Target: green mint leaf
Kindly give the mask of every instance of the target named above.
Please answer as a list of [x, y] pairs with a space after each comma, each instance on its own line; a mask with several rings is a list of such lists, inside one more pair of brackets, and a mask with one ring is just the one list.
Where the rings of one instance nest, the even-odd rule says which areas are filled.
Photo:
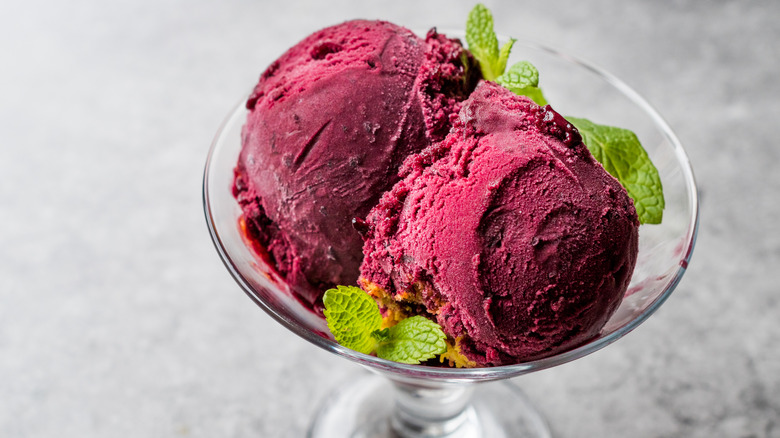
[[380, 329], [382, 321], [381, 314], [377, 304], [372, 297], [359, 288], [351, 286], [337, 286], [337, 288], [327, 290], [323, 298], [325, 308], [324, 313], [328, 327], [338, 343], [353, 350], [366, 354], [374, 353], [377, 343], [372, 333]]
[[483, 4], [477, 4], [469, 14], [466, 25], [466, 40], [470, 51], [479, 62], [484, 78], [492, 81], [502, 74], [505, 69], [509, 53], [515, 41], [511, 38], [499, 51], [498, 41], [494, 28], [492, 13]]
[[487, 77], [491, 74], [491, 69], [494, 62], [498, 59], [499, 53], [497, 38], [493, 28], [493, 20], [491, 12], [483, 5], [478, 3], [471, 11], [468, 16], [466, 26], [466, 39], [469, 49], [479, 62], [483, 72], [485, 79], [492, 80]]
[[376, 330], [371, 333], [371, 336], [378, 342], [384, 342], [390, 339], [390, 332], [389, 328], [387, 328], [380, 330]]
[[517, 87], [521, 88], [526, 87], [538, 87], [539, 79], [539, 72], [529, 61], [521, 61], [512, 65], [508, 71], [507, 71], [498, 78], [496, 82], [508, 88], [511, 87]]
[[496, 82], [508, 89], [516, 94], [526, 96], [530, 98], [539, 105], [546, 105], [547, 103], [540, 88], [538, 87], [539, 79], [539, 74], [537, 69], [528, 61], [521, 61], [514, 64], [503, 74], [496, 78]]
[[422, 316], [418, 315], [403, 320], [389, 329], [389, 338], [377, 345], [377, 357], [407, 364], [416, 364], [434, 357], [446, 351], [445, 335], [438, 324]]
[[540, 88], [536, 87], [525, 87], [515, 90], [513, 90], [516, 94], [521, 95], [528, 97], [534, 101], [538, 105], [542, 106], [547, 105], [547, 101], [542, 92]]
[[497, 61], [495, 67], [495, 73], [500, 76], [506, 69], [507, 62], [512, 48], [517, 39], [511, 38], [500, 49]]
[[445, 335], [438, 324], [422, 316], [415, 316], [401, 320], [398, 324], [390, 328], [381, 329], [382, 319], [378, 306], [372, 297], [358, 287], [338, 286], [336, 288], [327, 290], [323, 298], [325, 307], [324, 314], [329, 328], [338, 343], [346, 347], [365, 354], [371, 354], [376, 351], [378, 357], [403, 363], [416, 364], [446, 352]]
[[656, 224], [661, 223], [665, 203], [659, 174], [637, 137], [632, 131], [620, 128], [596, 124], [584, 118], [565, 117], [579, 130], [585, 144], [596, 159], [613, 176], [623, 185], [634, 202], [640, 223], [645, 224]]

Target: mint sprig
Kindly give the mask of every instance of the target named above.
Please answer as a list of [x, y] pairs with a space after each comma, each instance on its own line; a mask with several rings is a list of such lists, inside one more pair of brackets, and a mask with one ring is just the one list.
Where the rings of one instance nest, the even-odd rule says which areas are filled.
[[494, 27], [492, 13], [483, 4], [477, 4], [469, 14], [466, 25], [466, 39], [469, 50], [478, 61], [484, 78], [493, 81], [504, 72], [509, 54], [516, 39], [511, 39], [499, 49], [497, 36], [494, 31]]
[[511, 66], [508, 70], [495, 79], [498, 84], [503, 86], [516, 94], [527, 96], [540, 106], [546, 105], [547, 102], [538, 86], [539, 80], [539, 74], [537, 69], [528, 61], [520, 61]]
[[606, 171], [616, 178], [625, 188], [634, 203], [640, 223], [653, 224], [661, 223], [665, 204], [662, 187], [658, 171], [651, 161], [636, 135], [631, 130], [597, 124], [583, 118], [567, 117], [565, 118], [579, 130], [585, 144], [596, 159], [602, 164]]
[[434, 357], [446, 351], [445, 335], [438, 324], [422, 316], [415, 316], [402, 320], [393, 327], [381, 329], [382, 319], [377, 303], [364, 290], [351, 286], [337, 286], [337, 288], [327, 290], [323, 298], [325, 308], [324, 313], [328, 327], [338, 343], [346, 347], [365, 354], [376, 353], [380, 358], [408, 364], [416, 364]]
[[547, 105], [546, 100], [538, 86], [538, 72], [534, 66], [526, 61], [516, 63], [506, 72], [507, 62], [512, 48], [516, 40], [511, 37], [499, 50], [498, 39], [494, 29], [494, 24], [492, 14], [488, 8], [481, 4], [477, 4], [469, 14], [466, 25], [466, 39], [469, 50], [479, 62], [485, 80], [494, 81], [520, 95], [524, 95], [530, 98], [540, 105]]

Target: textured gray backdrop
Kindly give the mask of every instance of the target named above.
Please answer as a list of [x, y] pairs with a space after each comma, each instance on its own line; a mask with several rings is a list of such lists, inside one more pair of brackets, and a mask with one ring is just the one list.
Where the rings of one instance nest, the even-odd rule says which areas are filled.
[[[252, 304], [231, 280], [212, 247], [202, 214], [200, 189], [202, 169], [209, 144], [222, 119], [272, 59], [311, 31], [351, 18], [384, 18], [412, 28], [462, 28], [472, 1], [214, 1], [190, 0], [72, 1], [36, 0], [3, 4], [0, 16], [0, 427], [0, 437], [300, 437], [325, 394], [357, 368], [288, 333]], [[777, 123], [780, 118], [780, 1], [665, 1], [621, 2], [568, 0], [557, 2], [485, 2], [494, 11], [498, 31], [554, 45], [612, 71], [645, 96], [670, 121], [690, 155], [701, 190], [701, 231], [690, 269], [672, 298], [644, 325], [614, 345], [581, 360], [516, 380], [547, 415], [557, 437], [721, 437], [780, 438], [780, 235], [776, 223], [780, 216]]]

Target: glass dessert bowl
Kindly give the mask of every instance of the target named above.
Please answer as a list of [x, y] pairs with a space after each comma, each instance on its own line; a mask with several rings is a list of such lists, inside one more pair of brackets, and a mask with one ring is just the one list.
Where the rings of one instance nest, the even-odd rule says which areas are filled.
[[544, 437], [551, 436], [546, 423], [514, 386], [492, 383], [562, 364], [599, 350], [629, 333], [657, 310], [674, 290], [685, 272], [694, 246], [698, 221], [697, 191], [690, 163], [679, 141], [664, 120], [645, 100], [624, 83], [607, 72], [558, 51], [532, 43], [517, 41], [509, 63], [527, 59], [541, 72], [540, 86], [556, 111], [564, 115], [575, 114], [602, 123], [629, 129], [635, 132], [658, 169], [664, 189], [666, 204], [662, 224], [640, 226], [638, 259], [629, 288], [620, 306], [597, 336], [579, 347], [541, 359], [508, 366], [464, 369], [402, 364], [359, 353], [341, 346], [330, 335], [324, 319], [297, 299], [274, 270], [256, 252], [243, 234], [240, 224], [241, 210], [231, 191], [237, 157], [241, 149], [241, 129], [247, 113], [242, 101], [222, 125], [210, 149], [204, 175], [203, 194], [206, 219], [216, 249], [233, 278], [252, 300], [287, 329], [317, 346], [361, 365], [373, 372], [331, 396], [313, 422], [308, 435], [314, 437], [507, 437], [511, 436]]

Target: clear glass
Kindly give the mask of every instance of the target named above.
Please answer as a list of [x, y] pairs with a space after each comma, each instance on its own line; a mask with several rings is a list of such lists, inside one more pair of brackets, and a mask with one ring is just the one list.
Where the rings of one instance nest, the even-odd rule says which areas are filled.
[[698, 202], [696, 185], [688, 158], [677, 138], [662, 117], [641, 97], [624, 83], [607, 72], [556, 50], [528, 42], [516, 42], [509, 64], [519, 60], [530, 60], [540, 71], [540, 84], [549, 102], [561, 114], [588, 118], [594, 122], [631, 129], [636, 133], [660, 172], [666, 203], [662, 225], [641, 225], [637, 266], [623, 302], [598, 336], [580, 347], [543, 359], [502, 367], [466, 369], [442, 368], [400, 364], [346, 349], [333, 340], [323, 319], [298, 301], [269, 267], [256, 257], [243, 238], [238, 225], [241, 212], [231, 193], [233, 172], [241, 146], [241, 128], [247, 115], [242, 101], [228, 117], [214, 139], [206, 164], [203, 189], [205, 215], [214, 244], [225, 265], [239, 285], [254, 302], [282, 325], [318, 347], [362, 365], [373, 372], [330, 398], [313, 423], [308, 435], [314, 437], [507, 437], [511, 436], [548, 437], [550, 433], [544, 421], [512, 383], [488, 384], [566, 363], [596, 351], [616, 341], [637, 327], [660, 307], [679, 283], [687, 267], [694, 246], [698, 221]]

